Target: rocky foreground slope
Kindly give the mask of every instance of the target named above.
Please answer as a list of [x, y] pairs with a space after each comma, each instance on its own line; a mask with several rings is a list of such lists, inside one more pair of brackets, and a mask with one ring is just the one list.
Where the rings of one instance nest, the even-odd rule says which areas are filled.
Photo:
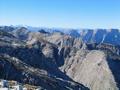
[[77, 33], [77, 38], [73, 36], [76, 35], [75, 33], [72, 37], [72, 35], [56, 31], [51, 33], [43, 30], [41, 30], [38, 32], [32, 32], [27, 30], [27, 28], [22, 27], [17, 28], [7, 27], [1, 27], [0, 30], [0, 78], [5, 79], [11, 80], [15, 80], [21, 83], [28, 83], [28, 84], [41, 86], [42, 89], [53, 90], [119, 90], [120, 88], [120, 70], [119, 72], [120, 64], [120, 47], [117, 45], [113, 45], [109, 43], [85, 43], [82, 37], [81, 39]]

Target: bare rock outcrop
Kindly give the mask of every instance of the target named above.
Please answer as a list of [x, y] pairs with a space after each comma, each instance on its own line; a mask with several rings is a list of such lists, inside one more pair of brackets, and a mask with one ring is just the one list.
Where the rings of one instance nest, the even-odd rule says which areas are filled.
[[91, 51], [91, 52], [87, 54], [86, 59], [85, 57], [81, 65], [78, 66], [78, 68], [73, 77], [74, 80], [80, 83], [82, 83], [87, 86], [92, 90], [118, 90], [117, 86], [116, 88], [116, 83], [114, 79], [114, 76], [113, 76], [111, 71], [108, 65], [106, 57], [104, 53], [100, 51]]

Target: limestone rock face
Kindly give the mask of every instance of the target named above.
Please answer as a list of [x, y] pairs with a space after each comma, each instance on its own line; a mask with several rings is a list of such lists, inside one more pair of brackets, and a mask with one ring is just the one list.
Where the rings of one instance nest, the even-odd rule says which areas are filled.
[[[82, 49], [78, 49], [76, 53], [72, 54], [72, 56], [65, 58], [65, 62], [63, 66], [60, 69], [64, 72], [70, 77], [77, 82], [81, 83], [86, 86], [90, 88], [90, 90], [119, 90], [118, 87], [120, 86], [116, 84], [119, 84], [119, 81], [117, 81], [116, 80], [117, 77], [117, 80], [119, 80], [119, 72], [117, 72], [118, 70], [118, 66], [114, 66], [116, 61], [115, 60], [111, 60], [107, 58], [109, 57], [105, 52], [98, 50], [89, 50], [81, 48]], [[113, 68], [111, 70], [111, 67], [115, 67]], [[118, 65], [120, 65], [119, 62]], [[110, 65], [113, 64], [113, 66]], [[72, 50], [71, 51], [72, 53]], [[116, 74], [113, 74], [114, 73]]]
[[86, 57], [86, 59], [85, 57], [81, 65], [78, 66], [78, 68], [73, 77], [74, 80], [80, 83], [82, 83], [87, 86], [92, 90], [110, 90], [108, 89], [113, 90], [119, 90], [116, 87], [116, 83], [113, 76], [111, 71], [106, 60], [107, 60], [105, 54], [103, 52], [99, 51], [92, 51], [88, 53]]

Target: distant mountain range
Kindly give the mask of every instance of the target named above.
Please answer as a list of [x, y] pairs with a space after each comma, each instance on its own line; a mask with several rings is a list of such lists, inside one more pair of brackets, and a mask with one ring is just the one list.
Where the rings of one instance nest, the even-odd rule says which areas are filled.
[[[97, 30], [89, 29], [64, 29], [60, 28], [62, 29], [50, 28], [52, 29], [48, 28], [39, 28], [27, 26], [26, 27], [22, 27], [18, 26], [20, 27], [8, 26], [2, 26], [1, 25], [0, 30], [8, 31], [6, 32], [11, 32], [11, 31], [15, 33], [16, 34], [18, 33], [22, 35], [26, 34], [28, 32], [33, 32], [42, 31], [51, 33], [55, 32], [59, 32], [70, 35], [71, 36], [75, 38], [79, 37], [82, 38], [83, 41], [87, 43], [99, 43], [97, 44], [103, 43], [107, 43], [115, 45], [120, 45], [120, 30], [118, 29], [108, 29], [110, 30], [106, 29], [95, 29]], [[21, 36], [21, 37], [25, 38], [22, 36]]]

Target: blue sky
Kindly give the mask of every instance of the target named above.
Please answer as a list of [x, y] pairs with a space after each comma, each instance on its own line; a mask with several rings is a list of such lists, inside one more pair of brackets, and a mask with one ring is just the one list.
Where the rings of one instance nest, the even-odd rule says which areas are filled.
[[120, 28], [120, 0], [0, 0], [0, 25], [25, 25], [45, 27], [52, 27], [71, 28]]

